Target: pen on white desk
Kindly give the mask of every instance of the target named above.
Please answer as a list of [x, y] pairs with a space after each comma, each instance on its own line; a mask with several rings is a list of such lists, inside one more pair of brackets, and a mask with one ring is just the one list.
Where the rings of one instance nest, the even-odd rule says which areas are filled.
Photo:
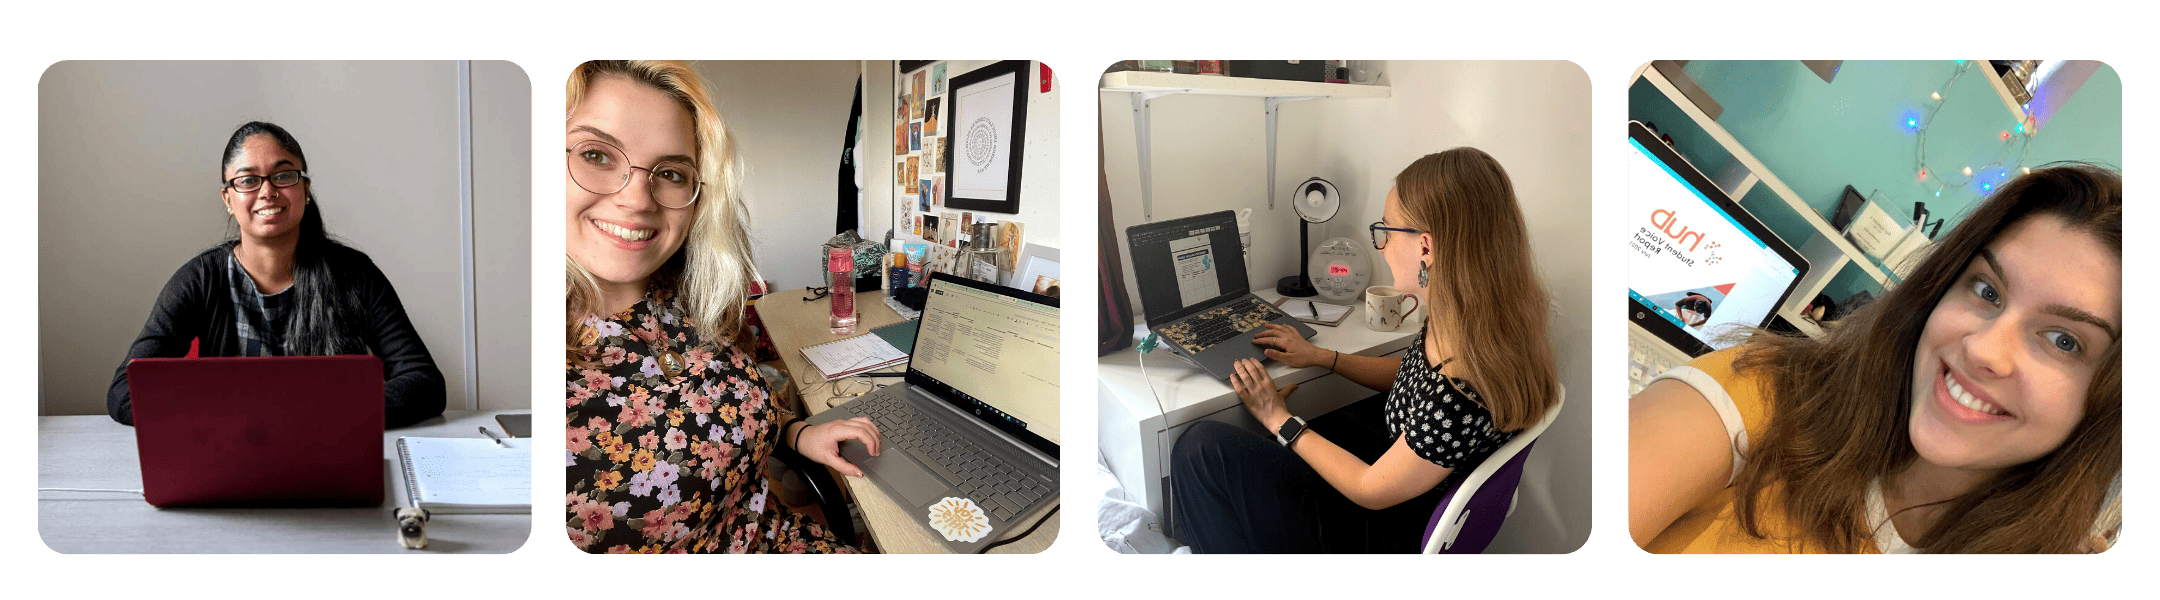
[[508, 447], [504, 440], [493, 433], [483, 426], [479, 426], [478, 430], [502, 447], [508, 448]]
[[1307, 299], [1308, 309], [1309, 311], [1315, 319], [1319, 319], [1321, 317], [1317, 312], [1317, 308], [1315, 304], [1311, 301]]

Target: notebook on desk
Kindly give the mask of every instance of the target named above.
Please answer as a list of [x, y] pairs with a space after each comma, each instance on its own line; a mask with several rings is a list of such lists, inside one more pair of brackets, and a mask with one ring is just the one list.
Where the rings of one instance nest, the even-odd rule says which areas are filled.
[[911, 517], [954, 552], [971, 553], [1034, 525], [1057, 504], [1059, 485], [1059, 312], [1057, 299], [940, 273], [933, 275], [904, 383], [882, 388], [809, 418], [811, 425], [862, 416], [877, 422], [884, 442], [880, 456], [868, 456], [862, 444], [849, 442], [842, 445], [842, 456], [863, 469], [867, 478], [912, 513]]
[[151, 358], [132, 360], [127, 367], [145, 500], [154, 506], [380, 506], [385, 495], [383, 370], [378, 357], [360, 355], [319, 357]]
[[1268, 360], [1251, 340], [1266, 323], [1288, 325], [1310, 340], [1317, 331], [1251, 293], [1234, 213], [1226, 211], [1179, 219], [1133, 226], [1127, 229], [1135, 276], [1149, 329], [1162, 337], [1165, 347], [1219, 379], [1229, 380], [1237, 361], [1244, 359]]
[[531, 511], [531, 439], [509, 439], [500, 443], [485, 437], [471, 438], [399, 437], [397, 447], [410, 505], [443, 514], [525, 514]]

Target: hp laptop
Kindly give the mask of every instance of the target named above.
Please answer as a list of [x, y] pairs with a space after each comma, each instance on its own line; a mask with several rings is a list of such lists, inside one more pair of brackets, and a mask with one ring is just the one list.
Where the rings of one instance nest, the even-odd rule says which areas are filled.
[[874, 420], [882, 435], [881, 455], [871, 458], [860, 443], [843, 444], [841, 455], [864, 470], [865, 476], [913, 513], [913, 517], [951, 550], [970, 554], [1035, 525], [1059, 499], [1059, 299], [939, 273], [932, 275], [903, 384], [884, 387], [807, 419], [811, 425], [861, 416]]
[[156, 506], [378, 506], [385, 495], [383, 372], [379, 358], [360, 356], [136, 359], [127, 366], [146, 502]]
[[1229, 379], [1238, 360], [1248, 358], [1267, 360], [1251, 339], [1267, 322], [1291, 326], [1309, 339], [1317, 333], [1310, 326], [1286, 314], [1251, 293], [1234, 213], [1224, 211], [1129, 227], [1127, 231], [1135, 275], [1149, 329], [1159, 335], [1171, 351], [1220, 379]]
[[1810, 267], [1806, 260], [1640, 122], [1629, 122], [1631, 151], [1628, 162], [1628, 266], [1631, 375], [1638, 383], [1672, 366], [1732, 344], [1722, 336], [1731, 331], [1767, 326]]

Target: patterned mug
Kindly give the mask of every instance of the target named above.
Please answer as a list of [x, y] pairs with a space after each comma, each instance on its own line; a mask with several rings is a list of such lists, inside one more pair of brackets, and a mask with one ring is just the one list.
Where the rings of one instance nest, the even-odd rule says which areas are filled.
[[[1413, 295], [1408, 295], [1397, 289], [1390, 286], [1373, 286], [1366, 289], [1364, 304], [1366, 311], [1365, 315], [1367, 326], [1371, 329], [1384, 332], [1397, 330], [1406, 318], [1415, 312], [1419, 305], [1420, 299]], [[1405, 305], [1406, 298], [1408, 302], [1407, 309]]]

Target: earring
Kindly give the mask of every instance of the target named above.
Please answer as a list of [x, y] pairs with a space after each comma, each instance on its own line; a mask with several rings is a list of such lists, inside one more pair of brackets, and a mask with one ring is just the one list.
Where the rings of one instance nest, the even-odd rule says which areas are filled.
[[1421, 260], [1418, 278], [1420, 287], [1429, 287], [1429, 282], [1430, 276], [1429, 265], [1425, 262]]

